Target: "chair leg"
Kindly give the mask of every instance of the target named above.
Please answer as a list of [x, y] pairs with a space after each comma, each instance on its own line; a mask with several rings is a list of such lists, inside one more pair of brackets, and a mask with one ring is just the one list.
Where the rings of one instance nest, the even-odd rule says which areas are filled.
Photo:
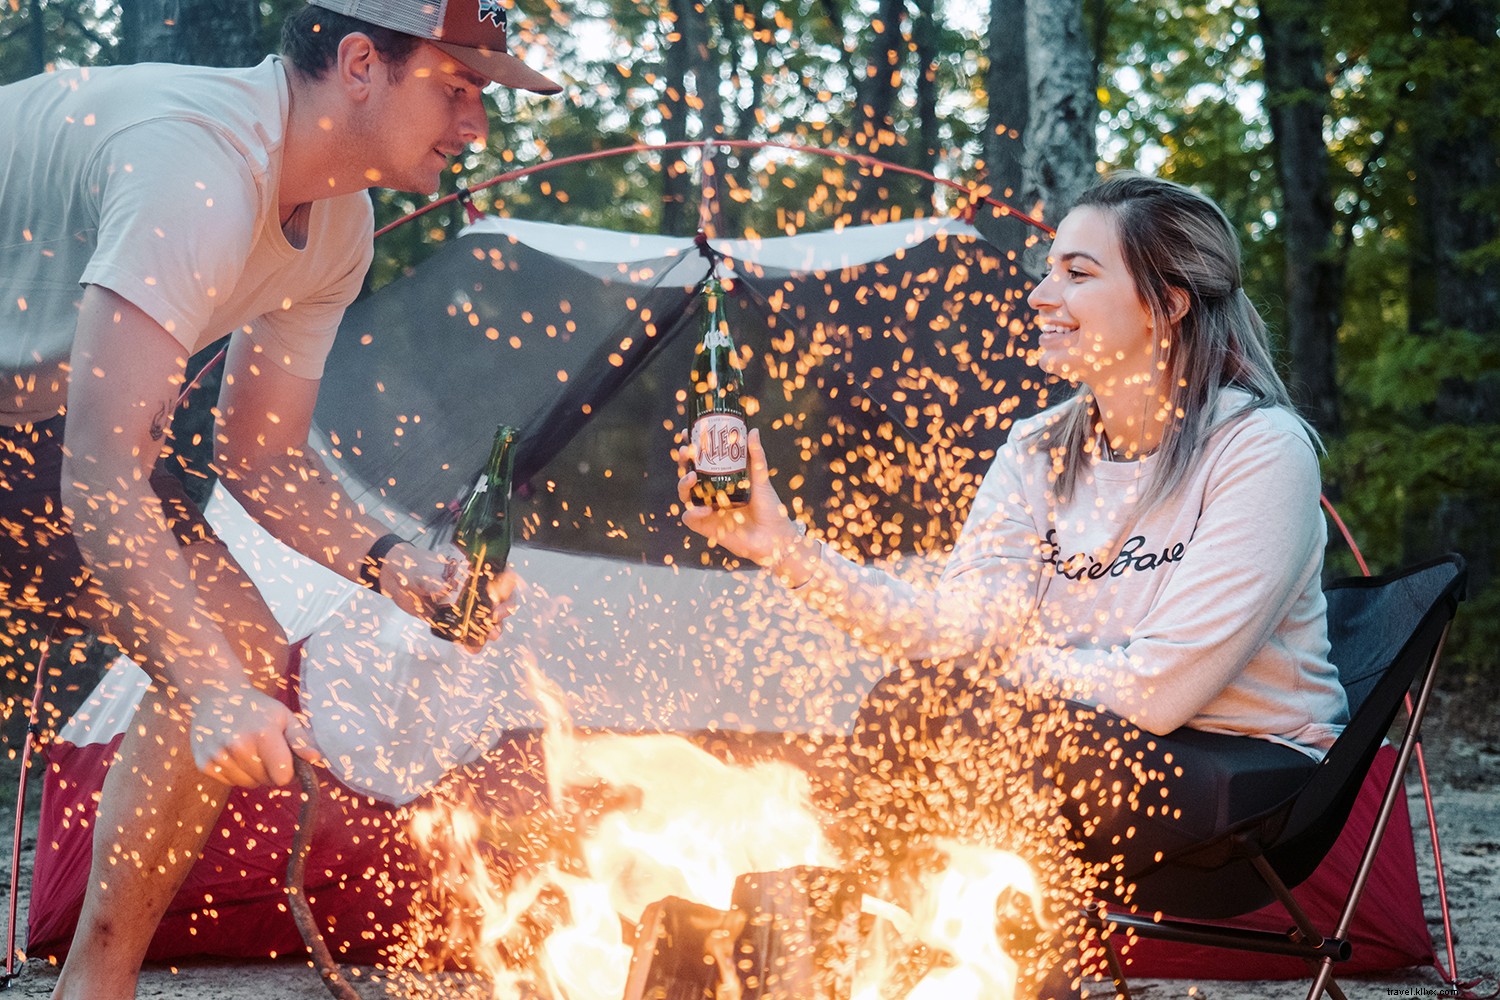
[[[1251, 861], [1293, 920], [1304, 943], [1316, 944], [1327, 940], [1303, 909], [1264, 856], [1256, 855]], [[1315, 963], [1309, 959], [1308, 965], [1317, 973], [1306, 1000], [1320, 1000], [1325, 991], [1335, 1000], [1348, 1000], [1341, 988], [1333, 978], [1333, 958], [1325, 958]]]
[[1111, 934], [1106, 924], [1099, 914], [1099, 906], [1091, 901], [1085, 906], [1086, 920], [1086, 929], [1096, 936], [1103, 948], [1115, 990], [1117, 1000], [1133, 1000], [1118, 951], [1114, 945]]
[[1315, 946], [1326, 939], [1324, 935], [1320, 932], [1273, 868], [1263, 855], [1255, 855], [1249, 860], [1292, 918], [1304, 942]]
[[1335, 1000], [1348, 1000], [1341, 988], [1333, 978], [1332, 973], [1332, 959], [1325, 959], [1317, 965], [1317, 974], [1307, 996], [1307, 1000], [1320, 1000], [1325, 991]]
[[[1436, 671], [1452, 622], [1445, 624], [1421, 677], [1421, 685], [1414, 707], [1408, 694], [1407, 702], [1409, 717], [1407, 729], [1398, 747], [1398, 756], [1342, 913], [1334, 933], [1337, 938], [1346, 938], [1354, 913], [1374, 866], [1376, 851], [1384, 835], [1397, 800], [1411, 756], [1416, 749], [1421, 725], [1425, 718], [1427, 705], [1435, 680]], [[1332, 978], [1332, 961], [1326, 959], [1318, 965], [1317, 975], [1308, 995], [1308, 1000], [1319, 1000], [1325, 990], [1336, 1000], [1344, 1000], [1343, 992]], [[1296, 911], [1291, 912], [1301, 927], [1305, 918]], [[1262, 859], [1257, 859], [1258, 863], [1269, 869]]]
[[1133, 1000], [1125, 975], [1122, 962], [1109, 934], [1102, 934], [1101, 939], [1105, 949], [1107, 962], [1115, 989], [1117, 1000]]

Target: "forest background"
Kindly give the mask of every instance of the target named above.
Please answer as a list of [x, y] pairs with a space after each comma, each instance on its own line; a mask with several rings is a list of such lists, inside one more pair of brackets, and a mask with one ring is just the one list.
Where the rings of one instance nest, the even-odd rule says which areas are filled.
[[[1293, 393], [1326, 442], [1325, 486], [1376, 572], [1454, 549], [1471, 563], [1471, 603], [1459, 617], [1445, 685], [1494, 687], [1500, 673], [1500, 86], [1500, 0], [783, 0], [519, 0], [510, 14], [513, 48], [561, 76], [566, 91], [553, 100], [496, 92], [488, 146], [456, 163], [447, 190], [547, 159], [638, 143], [727, 138], [802, 144], [868, 154], [952, 180], [1054, 223], [1098, 170], [1129, 166], [1197, 186], [1223, 204], [1246, 246], [1247, 290], [1271, 324]], [[247, 66], [274, 49], [282, 15], [302, 0], [0, 0], [0, 84], [62, 65], [168, 61]], [[721, 234], [769, 234], [961, 211], [969, 197], [909, 175], [863, 171], [817, 157], [767, 159], [746, 153], [724, 155], [715, 226]], [[700, 225], [694, 151], [551, 169], [533, 181], [480, 190], [479, 208], [530, 219], [688, 236]], [[435, 211], [377, 240], [372, 289], [400, 276], [461, 228], [462, 211]], [[377, 191], [377, 225], [404, 216], [424, 200]], [[1348, 549], [1336, 536], [1328, 551], [1331, 574], [1355, 572]]]

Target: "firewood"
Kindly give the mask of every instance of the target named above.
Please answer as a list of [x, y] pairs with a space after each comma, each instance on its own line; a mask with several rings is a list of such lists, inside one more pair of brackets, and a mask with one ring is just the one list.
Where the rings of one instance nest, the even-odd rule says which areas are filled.
[[746, 914], [739, 911], [725, 911], [670, 895], [647, 907], [638, 926], [624, 1000], [741, 1000], [740, 983], [733, 964], [735, 942], [746, 922]]
[[849, 1000], [852, 989], [854, 967], [859, 946], [861, 889], [849, 875], [834, 869], [805, 866], [771, 872], [748, 874], [737, 879], [733, 895], [733, 908], [746, 914], [746, 926], [736, 943], [735, 964], [744, 988], [744, 1000]]

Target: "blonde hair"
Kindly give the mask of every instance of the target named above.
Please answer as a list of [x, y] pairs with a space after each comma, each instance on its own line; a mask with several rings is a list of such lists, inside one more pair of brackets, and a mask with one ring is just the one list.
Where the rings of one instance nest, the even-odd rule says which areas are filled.
[[[1168, 387], [1168, 419], [1154, 476], [1142, 499], [1147, 507], [1170, 494], [1187, 476], [1201, 448], [1216, 428], [1258, 408], [1281, 407], [1297, 415], [1290, 396], [1276, 369], [1265, 324], [1242, 288], [1241, 255], [1238, 239], [1225, 214], [1211, 199], [1184, 185], [1132, 172], [1115, 172], [1081, 195], [1074, 207], [1093, 207], [1113, 220], [1124, 260], [1141, 301], [1150, 311], [1155, 329], [1170, 331], [1156, 346], [1159, 370]], [[1068, 499], [1098, 437], [1096, 408], [1086, 383], [1056, 420], [1043, 423], [1041, 443], [1053, 452], [1058, 496]], [[1232, 386], [1250, 394], [1248, 403], [1218, 417], [1221, 391]], [[1187, 310], [1179, 321], [1171, 321], [1174, 291], [1187, 295]], [[1298, 416], [1315, 447], [1321, 445], [1315, 430]]]

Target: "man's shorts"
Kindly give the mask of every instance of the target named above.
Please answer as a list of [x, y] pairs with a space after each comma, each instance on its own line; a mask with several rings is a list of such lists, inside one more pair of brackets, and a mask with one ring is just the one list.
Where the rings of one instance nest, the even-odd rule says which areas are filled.
[[[61, 616], [82, 591], [89, 574], [69, 527], [63, 522], [60, 492], [64, 419], [61, 415], [42, 422], [17, 426], [0, 426], [0, 606], [31, 615], [53, 617]], [[217, 539], [200, 511], [162, 461], [153, 472], [149, 483], [162, 503], [167, 521], [180, 546]]]

